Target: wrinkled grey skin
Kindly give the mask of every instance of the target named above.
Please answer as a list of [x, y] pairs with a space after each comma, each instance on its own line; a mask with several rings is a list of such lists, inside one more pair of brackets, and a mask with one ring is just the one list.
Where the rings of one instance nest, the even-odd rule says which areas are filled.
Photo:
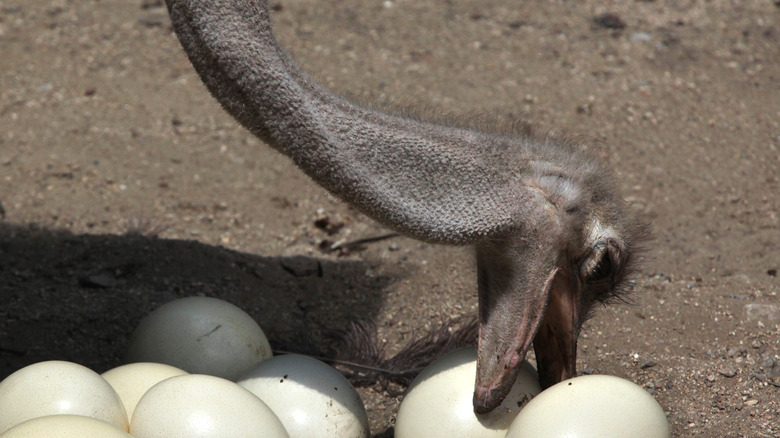
[[645, 228], [629, 212], [615, 189], [610, 172], [585, 148], [551, 137], [499, 134], [428, 122], [360, 107], [329, 92], [309, 78], [280, 47], [273, 36], [266, 0], [166, 0], [179, 40], [204, 83], [225, 109], [255, 135], [288, 157], [320, 185], [378, 221], [409, 236], [429, 242], [476, 246], [478, 270], [480, 331], [474, 405], [476, 413], [489, 412], [501, 403], [514, 382], [519, 364], [533, 344], [543, 387], [575, 375], [576, 344], [580, 328], [594, 304], [617, 296]]

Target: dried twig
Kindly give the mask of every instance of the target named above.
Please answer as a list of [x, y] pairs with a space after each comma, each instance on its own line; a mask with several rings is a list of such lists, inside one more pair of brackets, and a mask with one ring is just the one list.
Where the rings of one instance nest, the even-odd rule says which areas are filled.
[[380, 241], [385, 240], [399, 236], [399, 233], [390, 233], [386, 234], [372, 237], [363, 238], [345, 242], [341, 241], [337, 241], [330, 246], [330, 250], [351, 249], [359, 246], [363, 244], [376, 242]]

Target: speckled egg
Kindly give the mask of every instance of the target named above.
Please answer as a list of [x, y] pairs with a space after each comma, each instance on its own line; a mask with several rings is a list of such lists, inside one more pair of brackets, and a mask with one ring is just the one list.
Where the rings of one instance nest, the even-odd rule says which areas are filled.
[[476, 372], [477, 348], [469, 347], [445, 354], [423, 370], [408, 388], [400, 406], [396, 419], [395, 438], [455, 438], [459, 437], [480, 438], [503, 438], [512, 421], [521, 409], [530, 399], [541, 391], [536, 373], [530, 364], [524, 362], [512, 389], [500, 406], [490, 413], [484, 414], [475, 414], [473, 408], [473, 395]]
[[254, 366], [239, 377], [237, 383], [252, 392], [265, 402], [279, 417], [292, 438], [365, 438], [369, 436], [369, 425], [366, 411], [360, 397], [344, 376], [335, 369], [320, 361], [309, 357], [295, 354], [290, 354], [271, 358]]
[[124, 358], [126, 362], [151, 362], [168, 364], [191, 373], [206, 374], [233, 380], [246, 368], [271, 356], [271, 348], [265, 335], [253, 318], [234, 305], [218, 299], [205, 297], [189, 297], [170, 302], [156, 309], [142, 320], [130, 339]]
[[647, 391], [630, 381], [613, 376], [603, 375], [586, 375], [561, 382], [549, 388], [537, 396], [521, 411], [512, 424], [506, 436], [508, 438], [537, 437], [562, 438], [669, 438], [671, 434], [667, 419], [662, 408]]

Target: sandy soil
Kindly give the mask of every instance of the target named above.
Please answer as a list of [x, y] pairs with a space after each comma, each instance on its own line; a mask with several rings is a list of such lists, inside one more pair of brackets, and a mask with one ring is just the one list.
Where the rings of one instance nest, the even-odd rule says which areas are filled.
[[[667, 411], [675, 436], [780, 437], [780, 149], [780, 5], [771, 1], [566, 1], [277, 0], [273, 17], [279, 38], [306, 70], [336, 92], [381, 105], [433, 108], [448, 113], [487, 116], [503, 121], [520, 119], [590, 137], [605, 149], [632, 204], [653, 219], [655, 238], [650, 256], [637, 277], [633, 304], [606, 308], [587, 324], [579, 345], [579, 370], [623, 376], [647, 388]], [[140, 318], [159, 304], [186, 295], [212, 295], [234, 302], [252, 314], [274, 336], [312, 336], [361, 319], [375, 324], [389, 351], [450, 319], [476, 313], [474, 261], [469, 248], [438, 247], [399, 237], [368, 244], [347, 253], [321, 251], [331, 243], [381, 235], [388, 231], [326, 194], [286, 160], [239, 128], [204, 90], [173, 36], [165, 9], [154, 0], [0, 0], [0, 197], [5, 213], [0, 225], [0, 378], [29, 363], [55, 358], [75, 361], [102, 371], [118, 364], [124, 344]], [[376, 435], [390, 436], [398, 399], [372, 386], [361, 389]], [[606, 13], [614, 14], [611, 20], [594, 20]]]

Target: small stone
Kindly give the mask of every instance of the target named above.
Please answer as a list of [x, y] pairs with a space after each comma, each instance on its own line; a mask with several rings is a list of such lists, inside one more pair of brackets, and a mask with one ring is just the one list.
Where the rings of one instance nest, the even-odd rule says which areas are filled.
[[776, 361], [775, 360], [772, 356], [772, 355], [768, 353], [765, 353], [760, 356], [759, 361], [759, 366], [764, 369], [771, 369], [774, 365]]
[[739, 348], [733, 347], [728, 349], [727, 354], [728, 358], [739, 357], [744, 356], [747, 352], [747, 350], [743, 348]]
[[743, 403], [747, 406], [753, 406], [759, 403], [757, 399], [751, 399], [746, 401]]
[[649, 33], [643, 32], [635, 32], [637, 33], [633, 33], [630, 37], [630, 41], [635, 42], [640, 42], [649, 41], [653, 38], [652, 37]]
[[302, 277], [321, 276], [321, 266], [317, 260], [312, 258], [301, 256], [294, 256], [290, 257], [287, 257], [280, 259], [280, 264], [283, 269], [294, 277]]
[[598, 25], [604, 28], [611, 29], [623, 29], [626, 27], [626, 23], [622, 20], [620, 16], [614, 13], [605, 13], [594, 17], [594, 22]]
[[79, 277], [78, 281], [80, 286], [86, 288], [96, 288], [105, 289], [113, 287], [117, 285], [117, 280], [115, 276], [110, 273], [106, 272], [100, 272], [98, 273]]
[[152, 28], [153, 27], [162, 27], [168, 23], [169, 19], [167, 13], [155, 10], [147, 13], [142, 16], [138, 18], [138, 23], [146, 27]]
[[737, 373], [737, 369], [735, 366], [731, 365], [724, 365], [719, 371], [720, 374], [726, 377], [730, 378], [734, 377]]
[[745, 309], [747, 319], [751, 321], [757, 321], [759, 320], [765, 323], [774, 324], [780, 322], [780, 306], [772, 304], [746, 304]]
[[646, 369], [650, 368], [655, 367], [658, 363], [652, 360], [645, 360], [640, 366], [641, 369]]

